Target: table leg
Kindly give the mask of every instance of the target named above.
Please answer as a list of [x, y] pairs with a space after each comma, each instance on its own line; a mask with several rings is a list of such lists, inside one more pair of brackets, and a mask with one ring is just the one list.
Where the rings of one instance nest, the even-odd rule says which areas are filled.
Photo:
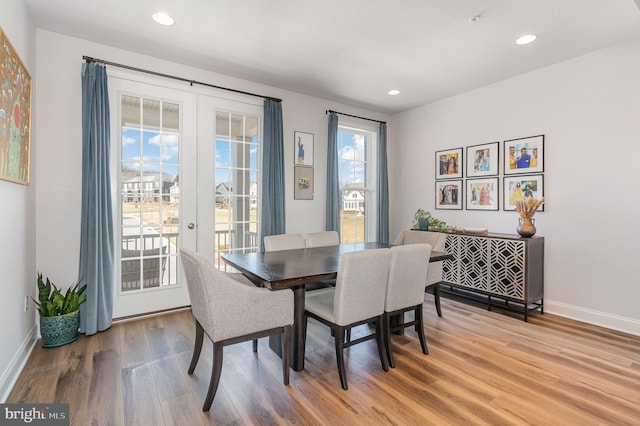
[[[304, 357], [305, 353], [304, 340], [304, 332], [305, 291], [304, 286], [292, 288], [294, 295], [294, 322], [291, 334], [291, 368], [295, 371], [300, 371], [304, 369]], [[278, 335], [269, 337], [269, 347], [280, 356], [282, 356], [282, 346], [281, 335]]]

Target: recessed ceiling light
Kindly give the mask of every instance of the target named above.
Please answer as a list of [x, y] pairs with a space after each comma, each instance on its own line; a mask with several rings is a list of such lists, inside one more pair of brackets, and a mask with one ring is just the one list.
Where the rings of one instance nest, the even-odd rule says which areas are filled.
[[159, 24], [169, 26], [169, 25], [173, 25], [174, 21], [172, 17], [167, 14], [163, 12], [157, 12], [152, 15], [153, 20]]
[[398, 90], [394, 89], [387, 92], [389, 93], [387, 94], [392, 95], [397, 95], [401, 92]]
[[532, 42], [536, 39], [536, 35], [531, 34], [527, 34], [522, 36], [516, 40], [516, 44], [521, 45], [523, 45], [528, 44]]

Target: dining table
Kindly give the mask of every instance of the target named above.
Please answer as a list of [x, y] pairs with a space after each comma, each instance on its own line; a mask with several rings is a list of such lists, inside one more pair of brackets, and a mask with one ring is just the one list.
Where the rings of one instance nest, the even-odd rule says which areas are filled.
[[[344, 254], [356, 251], [385, 248], [390, 248], [390, 244], [371, 242], [364, 242], [331, 246], [278, 251], [242, 253], [230, 253], [222, 256], [224, 262], [240, 272], [256, 285], [275, 291], [286, 289], [292, 289], [294, 296], [294, 319], [291, 336], [291, 368], [296, 371], [304, 370], [304, 341], [305, 285], [322, 281], [335, 279], [339, 270], [340, 260]], [[274, 336], [269, 339], [270, 349], [282, 356], [281, 336]], [[431, 251], [430, 262], [450, 259], [451, 255], [444, 252]]]

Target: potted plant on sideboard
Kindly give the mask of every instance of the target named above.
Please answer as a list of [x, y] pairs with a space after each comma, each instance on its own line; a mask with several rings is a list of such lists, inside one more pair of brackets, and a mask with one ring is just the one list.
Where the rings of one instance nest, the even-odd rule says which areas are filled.
[[52, 282], [47, 278], [43, 278], [42, 274], [38, 273], [37, 283], [38, 291], [38, 300], [33, 299], [40, 316], [40, 331], [43, 341], [43, 348], [53, 348], [63, 346], [71, 343], [77, 339], [80, 320], [80, 315], [79, 306], [87, 300], [87, 296], [83, 294], [87, 288], [86, 284], [80, 287], [78, 282], [73, 285], [64, 293]]

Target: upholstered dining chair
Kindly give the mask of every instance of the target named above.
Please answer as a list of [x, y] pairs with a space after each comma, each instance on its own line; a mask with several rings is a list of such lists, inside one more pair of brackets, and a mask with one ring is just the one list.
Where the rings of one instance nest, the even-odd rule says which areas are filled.
[[[276, 234], [278, 235], [265, 236], [264, 239], [265, 252], [282, 251], [296, 249], [304, 249], [306, 246], [303, 234]], [[330, 280], [326, 280], [315, 282], [305, 284], [305, 291], [311, 291], [329, 287], [335, 284]]]
[[[398, 236], [392, 245], [419, 244], [431, 244], [434, 251], [445, 252], [446, 233], [429, 231], [430, 232], [405, 230]], [[443, 267], [443, 261], [430, 262], [426, 280], [425, 291], [433, 293], [434, 301], [438, 317], [442, 317], [439, 283], [442, 281]]]
[[[423, 353], [428, 354], [427, 346], [424, 332], [423, 315], [422, 309], [424, 300], [424, 283], [429, 269], [429, 259], [432, 249], [431, 244], [412, 244], [408, 245], [391, 247], [391, 257], [386, 292], [384, 314], [384, 322], [385, 346], [390, 367], [395, 368], [391, 345], [391, 332], [413, 326], [418, 334]], [[414, 320], [404, 323], [404, 313], [408, 311], [414, 311]], [[397, 319], [396, 323], [392, 325], [392, 317]]]
[[324, 247], [329, 246], [340, 245], [340, 241], [339, 234], [335, 231], [323, 231], [321, 232], [317, 232], [304, 234], [304, 238], [306, 247]]
[[[282, 368], [284, 385], [289, 385], [289, 363], [291, 326], [293, 322], [293, 292], [289, 290], [272, 291], [265, 288], [257, 288], [247, 280], [242, 280], [240, 274], [228, 274], [217, 270], [207, 258], [189, 249], [183, 248], [180, 251], [196, 327], [194, 350], [188, 373], [193, 374], [201, 352], [204, 334], [213, 342], [213, 357], [211, 379], [203, 407], [203, 411], [209, 411], [218, 387], [223, 361], [223, 350], [224, 346], [278, 334], [283, 334]], [[254, 351], [258, 350], [255, 343]]]
[[265, 252], [276, 251], [288, 250], [295, 249], [301, 249], [305, 248], [305, 242], [304, 238], [302, 234], [279, 234], [275, 235], [265, 236], [263, 240], [265, 248]]
[[[335, 287], [307, 293], [305, 300], [305, 333], [304, 338], [306, 343], [306, 331], [309, 317], [315, 319], [331, 328], [335, 343], [336, 360], [342, 388], [347, 391], [348, 387], [345, 369], [343, 349], [375, 338], [383, 370], [388, 371], [387, 361], [384, 352], [383, 321], [385, 294], [390, 257], [390, 249], [372, 249], [344, 254], [341, 259]], [[375, 323], [375, 332], [355, 340], [345, 341], [345, 332], [356, 326]]]

